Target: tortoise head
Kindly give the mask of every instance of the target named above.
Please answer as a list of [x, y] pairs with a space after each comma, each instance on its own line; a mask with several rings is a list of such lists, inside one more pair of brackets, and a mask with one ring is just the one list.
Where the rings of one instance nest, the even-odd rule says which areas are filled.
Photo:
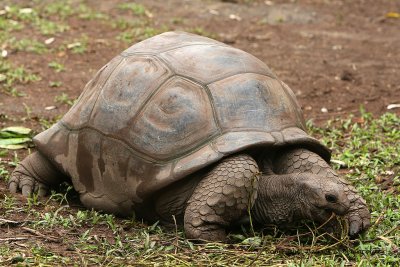
[[348, 211], [350, 207], [350, 202], [345, 191], [343, 184], [336, 180], [325, 176], [321, 176], [310, 173], [304, 173], [300, 174], [291, 174], [294, 181], [294, 186], [298, 192], [297, 201], [301, 202], [300, 209], [295, 212], [297, 216], [295, 219], [311, 219], [322, 223], [330, 218], [332, 212], [338, 215], [345, 215]]
[[270, 175], [263, 175], [259, 181], [258, 196], [252, 210], [256, 221], [263, 223], [287, 224], [305, 219], [310, 219], [322, 223], [329, 219], [333, 212], [338, 215], [343, 215], [347, 213], [350, 207], [350, 202], [346, 194], [345, 187], [342, 183], [338, 182], [334, 179], [309, 173], [292, 173], [294, 174]]

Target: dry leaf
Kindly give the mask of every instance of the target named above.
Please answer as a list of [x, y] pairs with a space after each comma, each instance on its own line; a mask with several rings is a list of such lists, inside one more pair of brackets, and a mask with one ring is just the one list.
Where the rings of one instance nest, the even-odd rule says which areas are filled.
[[386, 15], [387, 18], [400, 18], [400, 13], [394, 12], [388, 12]]

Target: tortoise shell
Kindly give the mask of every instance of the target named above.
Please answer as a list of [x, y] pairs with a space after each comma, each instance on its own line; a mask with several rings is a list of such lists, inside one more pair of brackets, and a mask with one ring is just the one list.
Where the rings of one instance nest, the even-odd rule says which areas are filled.
[[208, 38], [182, 32], [167, 32], [133, 45], [102, 67], [88, 84], [75, 104], [59, 122], [34, 138], [37, 148], [53, 162], [58, 168], [71, 177], [75, 188], [79, 193], [108, 199], [117, 205], [129, 207], [142, 201], [153, 193], [231, 154], [257, 146], [267, 147], [289, 145], [307, 146], [328, 160], [330, 155], [328, 150], [305, 132], [305, 125], [302, 113], [290, 88], [278, 79], [264, 63], [248, 53]]

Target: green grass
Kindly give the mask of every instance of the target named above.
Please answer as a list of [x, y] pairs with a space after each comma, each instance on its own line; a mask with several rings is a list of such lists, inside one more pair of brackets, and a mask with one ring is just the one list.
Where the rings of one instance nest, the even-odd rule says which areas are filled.
[[47, 46], [43, 43], [33, 39], [21, 38], [23, 39], [10, 38], [8, 41], [3, 44], [8, 44], [9, 46], [17, 51], [32, 52], [38, 54], [42, 54], [47, 52], [48, 50]]
[[[61, 93], [61, 94], [55, 97], [55, 102], [62, 104], [68, 105], [71, 106], [74, 104], [75, 100], [69, 97], [69, 95], [65, 93]], [[57, 87], [59, 86], [54, 86]]]
[[85, 35], [83, 35], [78, 39], [74, 39], [73, 41], [63, 45], [60, 49], [61, 50], [65, 50], [65, 48], [66, 48], [72, 52], [74, 54], [84, 54], [88, 49], [89, 38]]
[[58, 73], [63, 71], [65, 70], [65, 66], [62, 64], [56, 61], [52, 61], [48, 63], [48, 66], [54, 70], [54, 71]]
[[131, 2], [133, 3], [122, 3], [118, 5], [118, 8], [122, 10], [128, 10], [135, 15], [145, 15], [147, 10], [146, 9], [144, 5], [135, 3]]
[[18, 24], [21, 23], [24, 25], [33, 25], [41, 34], [46, 35], [53, 35], [57, 33], [61, 33], [69, 29], [69, 26], [59, 21], [52, 21], [40, 15], [38, 10], [34, 8], [23, 8], [17, 5], [11, 5], [6, 9], [5, 18], [9, 21], [16, 21]]
[[118, 34], [116, 38], [117, 40], [126, 42], [127, 43], [131, 44], [135, 42], [141, 41], [148, 38], [152, 37], [158, 34], [160, 34], [168, 30], [165, 25], [160, 27], [156, 28], [149, 26], [138, 27], [131, 29], [125, 31]]
[[[111, 215], [76, 207], [77, 203], [77, 194], [67, 185], [47, 198], [40, 199], [34, 196], [25, 202], [11, 195], [0, 196], [0, 209], [5, 218], [16, 222], [2, 223], [15, 233], [12, 238], [30, 236], [26, 239], [10, 241], [10, 244], [0, 243], [0, 264], [41, 265], [106, 265], [115, 266], [141, 264], [150, 264], [150, 266], [249, 266], [271, 265], [284, 266], [393, 266], [397, 264], [400, 241], [400, 194], [399, 160], [400, 118], [391, 112], [374, 119], [369, 113], [364, 113], [361, 118], [351, 117], [347, 119], [328, 122], [325, 127], [316, 127], [309, 123], [312, 134], [319, 138], [333, 150], [333, 159], [341, 161], [348, 167], [343, 167], [339, 171], [355, 184], [368, 203], [372, 212], [372, 225], [370, 230], [355, 240], [350, 240], [344, 234], [335, 237], [315, 231], [315, 226], [301, 227], [284, 232], [271, 227], [267, 228], [263, 233], [257, 232], [255, 237], [247, 227], [230, 235], [231, 244], [210, 243], [206, 244], [194, 243], [186, 240], [180, 228], [168, 230], [158, 224], [148, 225], [133, 219], [121, 219]], [[0, 161], [0, 175], [4, 181], [8, 179], [10, 168], [8, 164], [15, 165], [16, 159], [11, 162]]]
[[24, 94], [16, 90], [15, 86], [21, 84], [26, 84], [32, 82], [38, 81], [42, 78], [37, 75], [32, 73], [23, 66], [14, 67], [12, 64], [5, 60], [0, 60], [0, 91], [10, 94], [14, 96], [21, 96]]

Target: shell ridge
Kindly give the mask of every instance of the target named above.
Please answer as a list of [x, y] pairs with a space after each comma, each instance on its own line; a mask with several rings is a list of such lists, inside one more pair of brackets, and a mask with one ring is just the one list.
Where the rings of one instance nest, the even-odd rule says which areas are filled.
[[157, 53], [153, 53], [148, 51], [142, 51], [126, 52], [122, 52], [121, 55], [125, 56], [129, 56], [137, 54], [150, 54], [156, 56], [162, 53], [170, 52], [171, 51], [182, 48], [192, 46], [199, 46], [204, 45], [211, 46], [230, 47], [228, 46], [223, 44], [211, 43], [202, 42], [198, 42], [196, 43], [192, 43], [170, 47], [164, 50], [158, 51]]
[[[245, 71], [239, 71], [239, 72], [227, 75], [214, 80], [206, 84], [206, 86], [210, 85], [216, 82], [221, 81], [228, 78], [239, 75], [244, 74], [255, 74], [267, 77], [273, 79], [280, 81], [273, 75], [267, 74], [263, 72]], [[181, 76], [183, 76], [182, 74]]]
[[[109, 73], [108, 77], [104, 80], [102, 86], [101, 84], [101, 89], [98, 93], [95, 101], [94, 102], [93, 106], [88, 117], [89, 118], [93, 117], [92, 116], [93, 111], [96, 106], [98, 100], [103, 91], [105, 83], [109, 80], [110, 77], [116, 70], [121, 64], [124, 60], [124, 58], [122, 58], [115, 68]], [[89, 123], [89, 121], [87, 121], [84, 125]]]
[[207, 85], [204, 85], [205, 90], [209, 100], [212, 110], [213, 118], [214, 122], [218, 129], [218, 131], [221, 135], [222, 133], [222, 128], [220, 122], [218, 118], [216, 109], [213, 97], [212, 96], [210, 89]]

